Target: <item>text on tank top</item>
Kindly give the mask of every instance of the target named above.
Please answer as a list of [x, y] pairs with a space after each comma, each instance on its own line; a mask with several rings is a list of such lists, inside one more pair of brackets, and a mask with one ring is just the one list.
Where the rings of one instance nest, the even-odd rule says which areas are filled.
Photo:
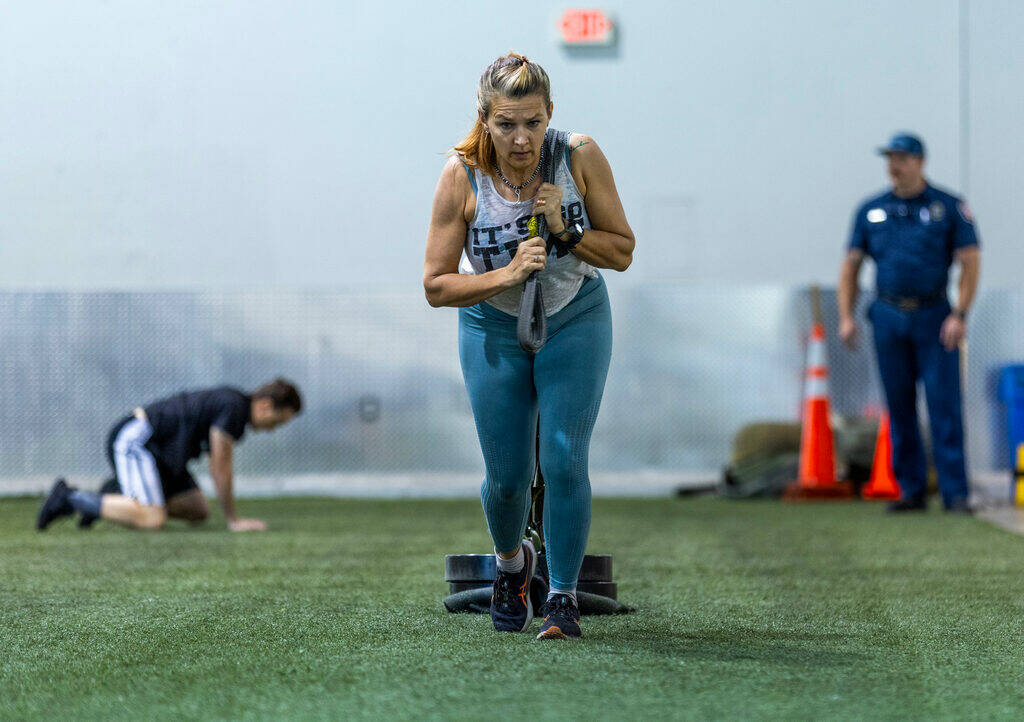
[[[527, 225], [533, 205], [533, 199], [516, 202], [501, 197], [490, 176], [474, 169], [476, 199], [474, 220], [468, 226], [460, 274], [481, 274], [509, 265], [520, 242], [528, 237]], [[550, 316], [565, 307], [577, 293], [584, 278], [597, 276], [596, 269], [570, 252], [560, 252], [553, 245], [548, 251], [546, 267], [536, 275], [542, 284], [546, 316]], [[582, 196], [571, 174], [568, 149], [557, 161], [554, 181], [562, 189], [561, 214], [566, 226], [577, 221], [584, 229], [591, 228]], [[486, 300], [488, 304], [513, 316], [517, 315], [524, 284], [519, 284]]]

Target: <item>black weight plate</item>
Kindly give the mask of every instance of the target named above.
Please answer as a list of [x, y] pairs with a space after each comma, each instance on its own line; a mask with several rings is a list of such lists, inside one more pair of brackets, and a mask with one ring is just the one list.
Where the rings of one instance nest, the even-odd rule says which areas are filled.
[[578, 580], [581, 582], [611, 582], [613, 578], [612, 573], [612, 555], [585, 555]]
[[496, 573], [494, 554], [451, 554], [445, 556], [445, 571], [444, 575], [445, 581], [471, 582], [476, 581], [493, 581]]
[[479, 581], [474, 582], [458, 581], [458, 582], [449, 582], [449, 593], [454, 594], [472, 589], [482, 588], [486, 588], [490, 589], [493, 585], [493, 582]]
[[[491, 582], [449, 582], [449, 594], [455, 594], [469, 590], [480, 589], [491, 589], [493, 585]], [[535, 607], [539, 609], [540, 604], [542, 604], [547, 594], [547, 585], [541, 578], [535, 577], [534, 582], [531, 586], [531, 594]]]
[[534, 608], [535, 614], [539, 614], [540, 607], [546, 599], [548, 592], [548, 587], [547, 583], [542, 577], [535, 575], [530, 588], [530, 595]]
[[[445, 581], [456, 582], [493, 581], [496, 573], [496, 567], [493, 554], [452, 554], [445, 557]], [[579, 582], [612, 582], [612, 557], [608, 555], [585, 555], [579, 577]]]
[[[577, 586], [578, 591], [586, 592], [592, 594], [598, 594], [613, 599], [617, 599], [617, 584], [613, 582], [580, 582]], [[450, 594], [454, 594], [473, 589], [488, 589], [492, 587], [491, 583], [483, 582], [450, 582]]]
[[613, 582], [580, 582], [576, 585], [578, 591], [601, 595], [613, 599], [617, 599], [617, 584]]
[[[612, 573], [612, 555], [584, 555], [578, 579], [579, 582], [611, 582], [613, 578]], [[547, 572], [545, 555], [541, 554], [538, 561], [538, 574], [547, 577]]]

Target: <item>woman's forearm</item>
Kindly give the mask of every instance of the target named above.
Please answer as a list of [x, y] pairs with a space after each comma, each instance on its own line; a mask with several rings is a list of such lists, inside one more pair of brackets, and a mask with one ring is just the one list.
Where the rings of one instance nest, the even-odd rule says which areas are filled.
[[463, 307], [472, 306], [516, 285], [504, 267], [481, 274], [474, 275], [455, 273], [442, 274], [424, 279], [424, 287], [427, 300], [432, 307]]
[[585, 230], [582, 241], [572, 249], [573, 254], [590, 265], [600, 268], [612, 269], [618, 271], [625, 271], [631, 263], [635, 242], [632, 238], [614, 233], [592, 229]]

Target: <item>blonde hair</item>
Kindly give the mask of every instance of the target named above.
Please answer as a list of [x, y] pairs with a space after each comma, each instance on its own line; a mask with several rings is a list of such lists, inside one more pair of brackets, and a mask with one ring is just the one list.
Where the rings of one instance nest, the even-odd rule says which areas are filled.
[[486, 173], [492, 173], [495, 161], [495, 151], [490, 135], [486, 131], [485, 120], [489, 117], [493, 101], [499, 97], [517, 99], [533, 94], [540, 94], [543, 98], [546, 111], [550, 103], [550, 82], [547, 74], [539, 64], [529, 61], [526, 57], [510, 51], [507, 55], [498, 58], [481, 75], [477, 92], [477, 116], [474, 126], [463, 140], [454, 147], [453, 151], [465, 165], [471, 168], [479, 168]]

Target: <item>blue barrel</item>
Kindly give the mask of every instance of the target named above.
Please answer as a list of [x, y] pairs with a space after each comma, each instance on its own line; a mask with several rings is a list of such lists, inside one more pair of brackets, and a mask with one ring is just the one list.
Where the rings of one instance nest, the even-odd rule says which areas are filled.
[[1015, 468], [1018, 446], [1024, 443], [1024, 365], [1011, 365], [1003, 368], [1000, 375], [998, 395], [1000, 400], [1005, 404], [1007, 413], [1007, 433], [1009, 452], [1009, 465], [1011, 469]]

